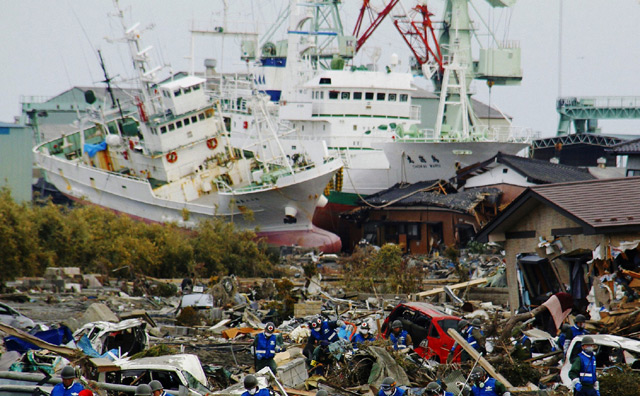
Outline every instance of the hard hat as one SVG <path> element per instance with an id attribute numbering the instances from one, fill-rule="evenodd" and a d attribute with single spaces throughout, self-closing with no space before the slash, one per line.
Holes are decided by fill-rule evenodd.
<path id="1" fill-rule="evenodd" d="M 582 346 L 583 345 L 595 345 L 595 341 L 594 341 L 593 337 L 589 336 L 586 336 L 581 339 Z"/>
<path id="2" fill-rule="evenodd" d="M 369 330 L 370 328 L 370 326 L 368 322 L 363 322 L 362 324 L 361 322 L 360 328 L 363 329 Z"/>
<path id="3" fill-rule="evenodd" d="M 388 389 L 396 385 L 396 383 L 394 379 L 390 377 L 385 377 L 387 378 L 384 378 L 381 384 L 380 388 L 384 390 Z"/>
<path id="4" fill-rule="evenodd" d="M 71 366 L 68 365 L 68 366 L 63 367 L 62 371 L 61 372 L 61 378 L 64 379 L 71 379 L 76 378 L 76 376 L 75 369 Z"/>
<path id="5" fill-rule="evenodd" d="M 320 327 L 322 323 L 322 319 L 320 317 L 316 317 L 311 323 L 311 327 L 315 329 L 316 328 Z"/>
<path id="6" fill-rule="evenodd" d="M 259 385 L 258 384 L 257 378 L 253 375 L 247 375 L 244 379 L 244 385 L 245 389 L 252 389 Z"/>
<path id="7" fill-rule="evenodd" d="M 273 333 L 275 329 L 275 327 L 274 323 L 270 322 L 268 322 L 265 326 L 264 330 L 268 333 Z"/>
<path id="8" fill-rule="evenodd" d="M 403 325 L 401 321 L 400 320 L 396 320 L 392 322 L 392 324 L 391 328 L 394 329 L 399 328 L 403 328 Z"/>
<path id="9" fill-rule="evenodd" d="M 78 394 L 78 396 L 94 396 L 94 395 L 92 391 L 88 389 L 82 389 Z"/>
<path id="10" fill-rule="evenodd" d="M 322 390 L 318 390 L 315 396 L 328 396 L 328 394 L 326 390 L 320 389 Z"/>
<path id="11" fill-rule="evenodd" d="M 476 318 L 474 319 L 473 319 L 471 323 L 473 324 L 471 325 L 478 327 L 482 325 L 482 322 L 480 318 Z"/>
<path id="12" fill-rule="evenodd" d="M 462 330 L 463 329 L 470 324 L 469 323 L 467 320 L 463 319 L 459 321 L 457 325 L 458 330 Z"/>
<path id="13" fill-rule="evenodd" d="M 472 378 L 477 379 L 483 378 L 486 372 L 482 367 L 475 367 L 472 371 L 471 376 Z"/>
<path id="14" fill-rule="evenodd" d="M 442 389 L 441 388 L 440 384 L 434 381 L 429 383 L 426 388 L 427 394 L 436 395 L 440 393 Z"/>
<path id="15" fill-rule="evenodd" d="M 152 391 L 155 391 L 164 389 L 164 388 L 160 381 L 156 380 L 152 380 L 149 384 L 150 387 Z"/>
<path id="16" fill-rule="evenodd" d="M 575 318 L 574 322 L 575 321 L 577 323 L 584 323 L 586 321 L 586 317 L 583 315 L 582 314 L 578 314 Z"/>
<path id="17" fill-rule="evenodd" d="M 135 396 L 150 396 L 152 395 L 152 391 L 150 386 L 146 384 L 141 384 L 136 387 L 135 392 Z"/>

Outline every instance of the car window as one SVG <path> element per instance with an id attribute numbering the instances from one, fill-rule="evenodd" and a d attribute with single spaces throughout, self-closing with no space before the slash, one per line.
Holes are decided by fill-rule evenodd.
<path id="1" fill-rule="evenodd" d="M 165 389 L 178 390 L 181 382 L 176 372 L 172 371 L 164 370 L 153 370 L 152 375 L 153 379 L 160 381 L 163 385 Z"/>
<path id="2" fill-rule="evenodd" d="M 194 389 L 200 393 L 205 394 L 209 393 L 210 391 L 193 376 L 188 372 L 183 370 L 182 373 L 186 379 L 190 388 Z"/>
<path id="3" fill-rule="evenodd" d="M 457 327 L 458 321 L 457 319 L 443 319 L 438 321 L 438 323 L 441 329 L 446 333 L 451 328 L 457 331 Z"/>

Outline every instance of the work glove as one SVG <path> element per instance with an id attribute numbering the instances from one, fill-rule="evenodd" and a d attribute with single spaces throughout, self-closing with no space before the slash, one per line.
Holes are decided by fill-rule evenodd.
<path id="1" fill-rule="evenodd" d="M 594 385 L 594 389 L 597 391 L 599 391 L 599 381 L 596 381 Z"/>
<path id="2" fill-rule="evenodd" d="M 259 353 L 258 354 L 257 352 L 256 357 L 258 360 L 262 360 L 264 356 L 263 354 Z"/>
<path id="3" fill-rule="evenodd" d="M 313 367 L 317 366 L 318 362 L 314 360 L 313 359 L 310 363 L 311 366 Z"/>
<path id="4" fill-rule="evenodd" d="M 582 385 L 579 381 L 578 383 L 576 383 L 574 387 L 575 391 L 579 391 L 578 392 L 582 390 Z"/>

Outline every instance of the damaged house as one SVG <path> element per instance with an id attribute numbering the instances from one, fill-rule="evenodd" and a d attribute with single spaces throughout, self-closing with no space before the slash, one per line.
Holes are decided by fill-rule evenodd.
<path id="1" fill-rule="evenodd" d="M 407 184 L 398 184 L 388 189 L 369 196 L 358 208 L 343 215 L 345 219 L 351 220 L 359 230 L 363 239 L 370 243 L 378 245 L 393 243 L 401 245 L 405 251 L 414 254 L 426 254 L 452 245 L 463 246 L 473 237 L 481 225 L 497 214 L 502 192 L 495 188 L 472 189 L 459 193 L 449 182 L 438 180 Z"/>
<path id="2" fill-rule="evenodd" d="M 623 271 L 639 272 L 640 258 L 637 248 L 640 237 L 640 177 L 631 177 L 544 185 L 530 187 L 519 196 L 497 217 L 490 222 L 479 232 L 477 239 L 482 242 L 503 242 L 506 255 L 510 310 L 515 311 L 521 306 L 540 304 L 552 294 L 565 291 L 573 295 L 574 305 L 581 312 L 591 308 L 607 307 L 611 301 L 624 295 L 633 298 L 633 289 L 629 287 L 633 279 Z M 588 296 L 595 282 L 594 297 Z"/>
<path id="3" fill-rule="evenodd" d="M 459 189 L 467 189 L 485 187 L 493 187 L 498 188 L 503 192 L 502 203 L 508 203 L 512 201 L 528 187 L 537 185 L 597 179 L 585 168 L 580 168 L 573 166 L 559 164 L 546 161 L 505 154 L 500 152 L 484 162 L 476 163 L 459 170 L 453 181 Z"/>

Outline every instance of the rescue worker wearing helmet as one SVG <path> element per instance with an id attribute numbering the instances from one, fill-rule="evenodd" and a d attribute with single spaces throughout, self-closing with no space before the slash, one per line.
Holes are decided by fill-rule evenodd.
<path id="1" fill-rule="evenodd" d="M 175 396 L 165 391 L 164 392 L 164 387 L 160 381 L 156 380 L 152 380 L 149 384 L 150 387 L 152 392 L 152 396 Z"/>
<path id="2" fill-rule="evenodd" d="M 480 328 L 482 322 L 477 318 L 471 323 L 465 319 L 459 320 L 457 327 L 458 331 L 465 339 L 468 344 L 480 353 L 486 354 L 484 334 Z M 455 351 L 458 346 L 457 341 L 452 347 L 447 358 L 447 363 L 451 363 L 453 360 L 455 355 Z M 463 348 L 460 354 L 461 362 L 465 362 L 471 359 L 470 355 Z"/>
<path id="3" fill-rule="evenodd" d="M 84 388 L 81 384 L 75 382 L 76 377 L 77 378 L 75 370 L 72 366 L 64 366 L 61 372 L 61 376 L 62 382 L 57 384 L 54 386 L 50 395 L 53 396 L 78 396 L 79 394 Z"/>
<path id="4" fill-rule="evenodd" d="M 354 349 L 357 349 L 359 344 L 366 342 L 371 342 L 375 341 L 375 337 L 372 333 L 369 323 L 365 321 L 360 324 L 356 333 L 353 337 L 351 341 Z"/>
<path id="5" fill-rule="evenodd" d="M 402 350 L 408 348 L 413 347 L 413 344 L 411 336 L 407 331 L 403 329 L 403 323 L 399 320 L 394 320 L 391 325 L 391 331 L 389 334 L 389 338 L 393 345 L 393 350 Z"/>
<path id="6" fill-rule="evenodd" d="M 247 375 L 244 379 L 243 383 L 246 390 L 241 396 L 270 396 L 271 393 L 269 389 L 265 388 L 260 389 L 259 387 L 257 378 L 253 375 Z"/>
<path id="7" fill-rule="evenodd" d="M 578 314 L 574 320 L 574 325 L 569 327 L 565 329 L 558 339 L 558 345 L 566 352 L 571 342 L 576 336 L 580 336 L 590 334 L 585 328 L 586 317 L 582 314 Z M 581 348 L 574 348 L 574 350 L 579 351 Z M 570 357 L 573 358 L 574 356 Z"/>
<path id="8" fill-rule="evenodd" d="M 435 382 L 430 382 L 425 389 L 425 393 L 423 393 L 427 396 L 454 396 L 454 394 L 450 392 L 445 391 L 439 383 L 434 381 Z"/>
<path id="9" fill-rule="evenodd" d="M 137 396 L 152 396 L 152 394 L 151 387 L 147 384 L 141 384 L 136 387 L 134 395 Z"/>
<path id="10" fill-rule="evenodd" d="M 311 367 L 315 367 L 320 363 L 324 364 L 328 362 L 330 357 L 328 347 L 331 344 L 339 340 L 337 329 L 344 325 L 343 321 L 339 319 L 335 321 L 323 321 L 320 316 L 312 320 L 310 324 L 311 332 L 303 352 L 307 359 L 307 361 Z M 322 375 L 322 370 L 320 367 L 317 373 Z"/>
<path id="11" fill-rule="evenodd" d="M 252 348 L 254 353 L 254 366 L 256 372 L 265 367 L 269 367 L 274 374 L 277 373 L 277 365 L 274 359 L 276 353 L 281 352 L 284 348 L 281 346 L 282 342 L 275 333 L 274 335 L 275 326 L 272 322 L 268 322 L 265 326 L 264 331 L 258 334 L 254 339 Z"/>
<path id="12" fill-rule="evenodd" d="M 599 389 L 599 383 L 597 379 L 595 351 L 595 344 L 594 339 L 590 336 L 586 336 L 581 339 L 582 345 L 582 350 L 572 362 L 571 368 L 569 372 L 569 377 L 572 381 L 574 392 L 574 396 L 600 396 Z"/>
<path id="13" fill-rule="evenodd" d="M 377 396 L 402 396 L 405 394 L 406 390 L 397 387 L 396 382 L 393 378 L 389 377 L 385 377 L 380 385 L 380 389 Z"/>
<path id="14" fill-rule="evenodd" d="M 480 367 L 474 367 L 470 376 L 470 380 L 472 384 L 471 393 L 474 396 L 511 396 L 510 392 L 507 391 L 505 386 L 502 383 L 487 375 L 484 369 Z"/>

